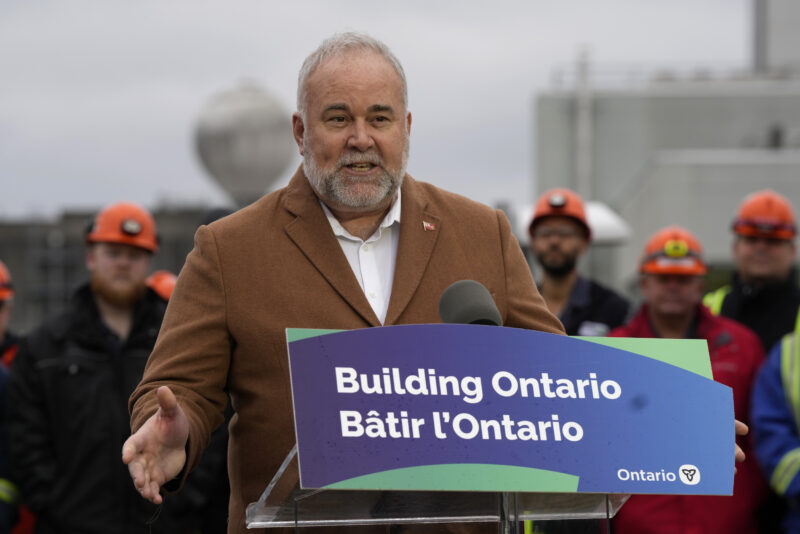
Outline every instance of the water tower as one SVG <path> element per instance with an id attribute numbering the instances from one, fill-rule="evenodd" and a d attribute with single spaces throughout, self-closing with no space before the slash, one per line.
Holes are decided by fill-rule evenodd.
<path id="1" fill-rule="evenodd" d="M 208 172 L 212 175 L 240 208 L 259 199 L 285 171 L 297 149 L 292 136 L 291 115 L 272 94 L 252 83 L 246 83 L 213 96 L 200 112 L 195 133 L 195 140 L 199 157 Z"/>

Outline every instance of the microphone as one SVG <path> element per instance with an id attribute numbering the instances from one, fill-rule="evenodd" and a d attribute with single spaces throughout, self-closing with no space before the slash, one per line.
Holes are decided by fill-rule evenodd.
<path id="1" fill-rule="evenodd" d="M 439 314 L 444 323 L 489 325 L 496 326 L 502 326 L 502 318 L 488 289 L 479 282 L 471 280 L 460 280 L 452 284 L 442 293 L 439 303 Z"/>

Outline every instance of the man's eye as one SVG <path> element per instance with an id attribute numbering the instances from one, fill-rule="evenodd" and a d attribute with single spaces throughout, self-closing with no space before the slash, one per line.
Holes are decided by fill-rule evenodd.
<path id="1" fill-rule="evenodd" d="M 330 118 L 329 117 L 329 122 L 338 123 L 344 123 L 346 120 L 344 116 L 335 116 Z"/>
<path id="2" fill-rule="evenodd" d="M 388 122 L 390 119 L 388 117 L 384 116 L 377 116 L 373 119 L 377 122 Z"/>

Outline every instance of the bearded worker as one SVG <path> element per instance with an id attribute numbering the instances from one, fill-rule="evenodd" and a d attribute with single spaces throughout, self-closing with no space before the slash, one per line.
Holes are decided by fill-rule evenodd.
<path id="1" fill-rule="evenodd" d="M 573 191 L 563 188 L 557 188 L 544 192 L 538 200 L 529 228 L 530 248 L 542 270 L 542 277 L 537 287 L 544 298 L 549 310 L 561 320 L 567 334 L 571 336 L 605 336 L 611 330 L 624 324 L 629 314 L 629 303 L 624 297 L 595 281 L 581 275 L 577 268 L 578 261 L 588 250 L 591 240 L 591 232 L 582 199 Z"/>
<path id="2" fill-rule="evenodd" d="M 194 248 L 178 278 L 159 338 L 141 383 L 130 399 L 132 435 L 121 451 L 135 485 L 145 498 L 160 504 L 164 485 L 177 486 L 196 464 L 213 429 L 222 422 L 228 392 L 235 412 L 231 422 L 228 460 L 231 491 L 228 532 L 245 533 L 245 507 L 257 499 L 295 443 L 285 328 L 355 329 L 386 325 L 440 322 L 437 300 L 449 285 L 464 278 L 478 281 L 490 290 L 505 325 L 563 334 L 559 320 L 546 309 L 506 217 L 498 211 L 416 180 L 406 174 L 411 123 L 405 77 L 400 63 L 384 44 L 364 35 L 349 33 L 329 38 L 305 60 L 299 75 L 296 112 L 291 127 L 304 162 L 286 187 L 231 215 L 197 230 Z M 388 526 L 371 526 L 364 531 L 385 532 Z"/>
<path id="3" fill-rule="evenodd" d="M 22 339 L 10 373 L 6 400 L 11 472 L 20 490 L 22 502 L 36 515 L 36 533 L 179 533 L 192 513 L 184 500 L 189 492 L 170 500 L 157 515 L 157 507 L 141 499 L 129 482 L 126 470 L 115 461 L 121 446 L 130 433 L 126 400 L 140 381 L 146 361 L 155 342 L 167 303 L 145 285 L 151 260 L 158 247 L 155 222 L 148 212 L 136 204 L 117 203 L 102 210 L 94 219 L 86 235 L 86 264 L 90 280 L 76 290 L 63 312 L 51 318 Z"/>

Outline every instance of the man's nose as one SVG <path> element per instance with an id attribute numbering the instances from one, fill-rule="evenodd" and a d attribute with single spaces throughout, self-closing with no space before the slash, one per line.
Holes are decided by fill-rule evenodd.
<path id="1" fill-rule="evenodd" d="M 353 124 L 350 137 L 348 139 L 348 147 L 361 151 L 366 151 L 374 146 L 374 141 L 369 130 L 369 127 L 364 120 L 356 120 Z"/>
<path id="2" fill-rule="evenodd" d="M 115 263 L 118 265 L 127 266 L 131 264 L 134 260 L 134 259 L 131 255 L 125 254 L 120 254 L 115 257 Z"/>

